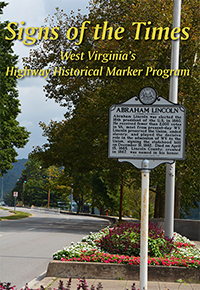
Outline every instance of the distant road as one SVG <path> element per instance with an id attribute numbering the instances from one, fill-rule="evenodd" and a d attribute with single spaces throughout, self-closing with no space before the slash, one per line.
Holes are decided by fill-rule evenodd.
<path id="1" fill-rule="evenodd" d="M 96 232 L 110 224 L 107 220 L 83 216 L 76 215 L 43 213 L 20 208 L 18 209 L 21 211 L 26 211 L 34 214 L 34 216 L 29 218 L 19 220 L 7 221 L 0 221 L 0 282 L 9 282 L 16 286 L 20 290 L 26 283 L 34 279 L 47 270 L 48 263 L 52 260 L 52 254 L 73 242 L 79 242 L 83 237 L 91 232 Z"/>
<path id="2" fill-rule="evenodd" d="M 0 217 L 5 217 L 11 215 L 13 214 L 9 212 L 10 211 L 0 209 Z M 6 208 L 6 207 L 5 206 L 5 208 Z"/>

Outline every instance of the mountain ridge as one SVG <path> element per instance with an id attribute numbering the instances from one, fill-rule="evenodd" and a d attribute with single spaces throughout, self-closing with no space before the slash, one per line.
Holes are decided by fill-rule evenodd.
<path id="1" fill-rule="evenodd" d="M 22 172 L 25 168 L 25 163 L 29 160 L 25 158 L 21 158 L 23 159 L 18 159 L 18 162 L 12 164 L 13 166 L 13 168 L 6 173 L 3 177 L 3 192 L 4 196 L 8 193 L 14 188 L 17 181 L 21 176 Z M 0 186 L 2 192 L 2 178 L 0 178 Z"/>

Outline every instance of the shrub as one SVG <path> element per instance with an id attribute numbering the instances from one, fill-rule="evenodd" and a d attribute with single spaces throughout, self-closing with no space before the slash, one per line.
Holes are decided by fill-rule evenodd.
<path id="1" fill-rule="evenodd" d="M 114 227 L 114 228 L 110 229 L 108 234 L 104 236 L 99 240 L 99 244 L 100 248 L 109 253 L 114 254 L 120 254 L 132 256 L 140 256 L 140 223 L 125 223 L 120 225 Z M 165 254 L 169 254 L 174 248 L 173 238 L 170 240 L 164 237 L 164 231 L 156 225 L 149 223 L 148 252 L 149 257 L 160 257 Z"/>
<path id="2" fill-rule="evenodd" d="M 154 239 L 150 237 L 149 240 L 149 247 L 153 248 L 148 250 L 152 252 L 156 255 L 153 257 L 148 257 L 148 265 L 178 266 L 183 267 L 189 267 L 196 268 L 200 269 L 200 249 L 196 249 L 194 244 L 192 244 L 190 240 L 184 237 L 177 233 L 174 233 L 173 241 L 169 241 L 164 239 L 164 234 L 162 230 L 158 228 L 158 233 L 161 234 L 161 238 Z M 100 242 L 99 242 L 102 238 L 110 233 L 110 228 L 108 227 L 103 229 L 97 233 L 91 233 L 87 236 L 83 238 L 81 244 L 79 241 L 77 244 L 71 243 L 71 245 L 66 247 L 52 255 L 55 260 L 68 261 L 88 262 L 111 263 L 135 265 L 140 265 L 140 257 L 125 255 L 116 254 L 111 254 L 99 247 Z M 164 249 L 166 246 L 170 252 L 169 254 L 165 254 Z M 159 227 L 150 224 L 150 229 Z M 156 257 L 163 253 L 164 253 L 161 257 Z M 174 245 L 174 248 L 171 252 L 171 249 Z M 131 235 L 134 239 L 134 234 Z"/>

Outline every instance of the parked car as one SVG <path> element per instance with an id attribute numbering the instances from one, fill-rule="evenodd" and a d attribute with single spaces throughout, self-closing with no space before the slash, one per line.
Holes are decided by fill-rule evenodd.
<path id="1" fill-rule="evenodd" d="M 67 207 L 66 203 L 60 201 L 58 202 L 57 203 L 58 207 L 62 210 L 67 210 Z"/>
<path id="2" fill-rule="evenodd" d="M 4 202 L 0 202 L 0 206 L 6 206 L 7 208 L 7 204 Z"/>

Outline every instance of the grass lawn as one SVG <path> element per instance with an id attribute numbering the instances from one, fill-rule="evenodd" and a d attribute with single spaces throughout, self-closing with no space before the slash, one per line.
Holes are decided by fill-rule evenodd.
<path id="1" fill-rule="evenodd" d="M 24 212 L 11 210 L 1 207 L 0 208 L 0 209 L 10 211 L 8 212 L 13 213 L 13 215 L 5 216 L 6 217 L 1 217 L 0 220 L 16 220 L 24 218 L 26 218 L 32 215 L 32 214 Z"/>

